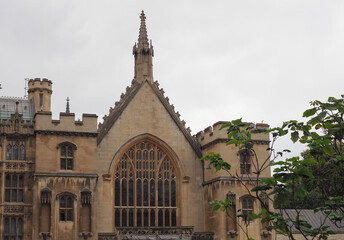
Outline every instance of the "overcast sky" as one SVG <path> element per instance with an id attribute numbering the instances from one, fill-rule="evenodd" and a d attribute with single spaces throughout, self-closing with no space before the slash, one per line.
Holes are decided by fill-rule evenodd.
<path id="1" fill-rule="evenodd" d="M 24 78 L 44 77 L 53 81 L 52 109 L 54 118 L 58 118 L 58 113 L 65 111 L 66 97 L 71 98 L 70 107 L 79 119 L 82 113 L 97 113 L 99 122 L 120 97 L 132 80 L 134 70 L 132 48 L 138 37 L 141 10 L 145 11 L 149 39 L 152 39 L 155 52 L 154 60 L 154 78 L 159 81 L 176 110 L 191 128 L 193 134 L 220 120 L 230 120 L 242 117 L 244 121 L 269 123 L 272 127 L 281 125 L 283 121 L 293 119 L 301 120 L 302 113 L 313 99 L 326 100 L 328 96 L 340 97 L 344 92 L 344 0 L 323 1 L 281 0 L 217 0 L 131 1 L 104 0 L 100 1 L 76 0 L 0 0 L 0 81 L 2 88 L 0 96 L 24 96 Z M 295 148 L 282 140 L 280 147 Z"/>

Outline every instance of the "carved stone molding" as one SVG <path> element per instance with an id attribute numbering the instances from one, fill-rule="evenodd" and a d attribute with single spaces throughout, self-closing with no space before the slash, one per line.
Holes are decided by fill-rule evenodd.
<path id="1" fill-rule="evenodd" d="M 6 205 L 8 206 L 4 206 L 4 213 L 10 213 L 19 214 L 23 214 L 24 212 L 24 206 L 10 205 Z"/>

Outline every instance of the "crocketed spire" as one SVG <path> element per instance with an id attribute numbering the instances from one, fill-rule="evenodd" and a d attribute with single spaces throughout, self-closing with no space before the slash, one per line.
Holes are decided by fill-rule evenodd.
<path id="1" fill-rule="evenodd" d="M 146 17 L 144 13 L 144 11 L 142 11 L 140 17 L 141 20 L 140 25 L 138 43 L 135 43 L 134 47 L 133 48 L 133 54 L 135 57 L 135 74 L 134 78 L 139 82 L 143 82 L 143 81 L 147 80 L 152 83 L 153 83 L 153 70 L 152 57 L 154 56 L 154 52 L 151 40 L 149 43 L 148 38 L 146 24 L 146 20 L 145 22 Z"/>

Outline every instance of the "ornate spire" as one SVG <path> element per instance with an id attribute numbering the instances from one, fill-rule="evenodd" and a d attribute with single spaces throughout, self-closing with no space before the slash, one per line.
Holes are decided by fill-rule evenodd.
<path id="1" fill-rule="evenodd" d="M 70 113 L 70 109 L 69 102 L 70 100 L 68 96 L 66 100 L 67 101 L 66 104 L 66 113 Z"/>
<path id="2" fill-rule="evenodd" d="M 146 17 L 143 10 L 142 9 L 141 16 L 140 15 L 141 22 L 139 31 L 138 46 L 140 47 L 147 48 L 149 47 L 147 31 L 145 19 L 146 19 Z"/>
<path id="3" fill-rule="evenodd" d="M 135 74 L 134 78 L 139 82 L 143 82 L 143 81 L 147 80 L 152 83 L 153 83 L 153 70 L 152 57 L 154 56 L 154 52 L 151 40 L 149 43 L 148 38 L 146 24 L 145 19 L 146 19 L 143 9 L 140 16 L 141 21 L 140 25 L 138 43 L 135 43 L 134 47 L 133 48 L 133 54 L 135 57 Z"/>

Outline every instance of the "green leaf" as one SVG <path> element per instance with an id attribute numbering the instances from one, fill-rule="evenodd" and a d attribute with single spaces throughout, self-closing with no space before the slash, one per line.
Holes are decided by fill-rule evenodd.
<path id="1" fill-rule="evenodd" d="M 294 143 L 298 140 L 299 136 L 299 133 L 296 131 L 295 131 L 291 133 L 291 139 Z"/>
<path id="2" fill-rule="evenodd" d="M 316 108 L 313 108 L 309 109 L 305 111 L 304 110 L 303 117 L 309 117 L 315 114 L 317 110 Z"/>

